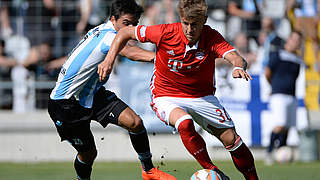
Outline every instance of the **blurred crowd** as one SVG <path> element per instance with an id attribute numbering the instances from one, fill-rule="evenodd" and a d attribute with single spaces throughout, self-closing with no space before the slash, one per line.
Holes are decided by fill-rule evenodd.
<path id="1" fill-rule="evenodd" d="M 37 81 L 55 81 L 60 69 L 68 54 L 83 35 L 90 29 L 106 21 L 109 15 L 108 9 L 112 0 L 0 0 L 0 81 L 12 81 L 12 70 L 16 67 L 22 67 Z M 209 8 L 207 24 L 216 29 L 228 40 L 249 63 L 249 72 L 257 74 L 263 73 L 263 67 L 268 61 L 268 56 L 271 52 L 283 47 L 285 40 L 292 30 L 300 31 L 305 39 L 311 39 L 315 62 L 318 62 L 319 40 L 318 32 L 320 0 L 207 0 Z M 140 20 L 140 24 L 149 25 L 178 22 L 179 18 L 176 10 L 177 0 L 139 0 L 145 9 L 144 15 Z M 216 66 L 224 71 L 229 68 L 228 63 L 220 63 Z M 0 88 L 1 99 L 11 92 Z M 140 44 L 144 49 L 153 50 L 152 44 Z M 0 108 L 7 107 L 6 103 L 1 100 Z M 45 102 L 37 108 L 46 108 Z M 41 89 L 42 93 L 49 93 L 49 90 Z M 314 68 L 319 73 L 319 63 Z M 303 56 L 304 49 L 301 49 L 300 55 Z"/>

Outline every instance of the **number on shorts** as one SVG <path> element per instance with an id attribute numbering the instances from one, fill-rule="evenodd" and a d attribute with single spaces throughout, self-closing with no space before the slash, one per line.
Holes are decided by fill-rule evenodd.
<path id="1" fill-rule="evenodd" d="M 225 122 L 227 120 L 229 120 L 230 122 L 231 119 L 223 107 L 222 111 L 221 109 L 217 109 L 216 112 L 220 114 L 218 115 L 224 120 L 220 120 L 218 121 L 222 123 Z"/>

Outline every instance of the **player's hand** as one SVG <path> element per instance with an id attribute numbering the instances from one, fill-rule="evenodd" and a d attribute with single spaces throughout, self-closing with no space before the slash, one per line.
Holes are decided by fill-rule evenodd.
<path id="1" fill-rule="evenodd" d="M 98 65 L 98 70 L 97 72 L 99 76 L 99 80 L 101 81 L 105 80 L 106 76 L 111 73 L 113 65 L 107 62 L 108 61 L 104 61 Z"/>
<path id="2" fill-rule="evenodd" d="M 240 69 L 234 69 L 232 73 L 233 78 L 241 78 L 246 80 L 247 82 L 249 79 L 252 80 L 252 78 L 248 72 L 246 70 L 242 69 L 238 68 Z"/>

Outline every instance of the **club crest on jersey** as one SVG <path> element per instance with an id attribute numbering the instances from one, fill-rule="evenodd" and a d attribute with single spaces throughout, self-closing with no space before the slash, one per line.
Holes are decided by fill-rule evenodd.
<path id="1" fill-rule="evenodd" d="M 202 52 L 196 52 L 195 57 L 196 59 L 201 60 L 203 59 L 205 54 Z"/>
<path id="2" fill-rule="evenodd" d="M 165 119 L 166 115 L 166 114 L 163 110 L 160 115 L 160 117 L 163 121 Z"/>
<path id="3" fill-rule="evenodd" d="M 170 50 L 166 52 L 169 53 L 167 54 L 174 56 L 175 56 L 175 54 L 173 50 Z"/>

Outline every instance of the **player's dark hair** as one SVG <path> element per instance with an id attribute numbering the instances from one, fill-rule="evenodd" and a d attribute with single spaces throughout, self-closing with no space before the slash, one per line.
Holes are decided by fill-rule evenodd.
<path id="1" fill-rule="evenodd" d="M 110 11 L 110 16 L 109 18 L 110 20 L 113 15 L 117 21 L 117 19 L 119 19 L 122 14 L 129 14 L 133 15 L 136 19 L 139 19 L 144 10 L 143 10 L 142 6 L 138 5 L 135 0 L 114 0 L 112 3 Z"/>

